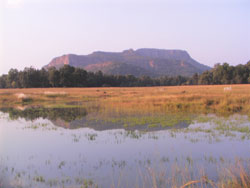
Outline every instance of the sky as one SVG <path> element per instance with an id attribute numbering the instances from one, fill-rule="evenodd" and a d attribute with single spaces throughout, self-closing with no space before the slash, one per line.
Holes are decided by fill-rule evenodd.
<path id="1" fill-rule="evenodd" d="M 117 52 L 132 48 L 134 49 L 143 48 L 178 49 L 186 50 L 194 59 L 201 63 L 212 67 L 217 63 L 227 62 L 231 65 L 244 64 L 250 60 L 250 0 L 0 0 L 0 74 L 6 74 L 12 67 L 20 70 L 31 66 L 39 69 L 50 62 L 53 58 L 65 54 L 72 54 L 85 55 L 97 51 L 110 51 Z"/>

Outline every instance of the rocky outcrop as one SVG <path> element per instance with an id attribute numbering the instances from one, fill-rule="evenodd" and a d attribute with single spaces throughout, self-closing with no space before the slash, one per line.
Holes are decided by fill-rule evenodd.
<path id="1" fill-rule="evenodd" d="M 150 76 L 165 76 L 163 75 L 174 76 L 179 75 L 186 76 L 190 76 L 196 73 L 201 73 L 211 68 L 198 62 L 191 58 L 191 57 L 186 51 L 182 50 L 171 50 L 157 49 L 143 48 L 137 50 L 129 49 L 122 52 L 104 52 L 98 51 L 88 55 L 79 55 L 69 54 L 54 58 L 49 64 L 43 67 L 47 69 L 51 67 L 59 68 L 67 64 L 76 67 L 84 68 L 85 70 L 94 72 L 101 71 L 106 74 L 123 74 L 121 75 L 129 74 L 137 76 L 145 75 Z"/>

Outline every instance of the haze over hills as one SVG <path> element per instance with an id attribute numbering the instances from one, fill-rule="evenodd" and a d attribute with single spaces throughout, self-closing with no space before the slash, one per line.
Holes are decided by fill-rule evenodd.
<path id="1" fill-rule="evenodd" d="M 136 76 L 140 76 L 145 75 L 155 77 L 167 75 L 170 76 L 182 75 L 183 76 L 191 76 L 195 73 L 201 73 L 211 68 L 198 62 L 191 58 L 187 52 L 183 50 L 171 50 L 159 49 L 141 48 L 143 49 L 132 50 L 134 49 L 125 50 L 121 52 L 106 52 L 98 51 L 88 55 L 81 55 L 69 54 L 54 58 L 48 65 L 43 67 L 47 69 L 51 67 L 59 68 L 67 64 L 71 66 L 82 68 L 88 71 L 94 72 L 101 71 L 106 74 L 123 75 L 130 74 Z"/>

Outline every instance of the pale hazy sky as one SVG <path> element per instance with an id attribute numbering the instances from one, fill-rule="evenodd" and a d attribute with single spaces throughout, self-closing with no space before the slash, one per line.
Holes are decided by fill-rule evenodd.
<path id="1" fill-rule="evenodd" d="M 178 49 L 187 50 L 192 57 L 202 63 L 211 66 L 219 62 L 227 62 L 232 65 L 243 64 L 250 60 L 250 0 L 0 0 L 0 74 L 7 73 L 10 68 L 16 68 L 20 70 L 26 67 L 32 66 L 36 68 L 40 68 L 48 63 L 54 57 L 70 53 L 83 55 L 88 54 L 94 51 L 120 51 L 131 48 L 135 49 L 148 47 L 149 48 Z"/>

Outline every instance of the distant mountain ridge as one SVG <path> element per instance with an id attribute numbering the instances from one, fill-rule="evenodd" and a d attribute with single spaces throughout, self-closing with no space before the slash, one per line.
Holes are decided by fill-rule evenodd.
<path id="1" fill-rule="evenodd" d="M 94 72 L 101 71 L 106 74 L 123 75 L 130 74 L 136 76 L 141 76 L 143 75 L 155 77 L 167 75 L 170 76 L 175 76 L 179 75 L 186 76 L 191 76 L 195 73 L 201 73 L 212 68 L 198 62 L 191 58 L 187 52 L 183 50 L 168 50 L 162 49 L 143 48 L 135 50 L 131 49 L 120 52 L 106 52 L 98 51 L 88 55 L 81 55 L 69 54 L 54 58 L 48 65 L 44 66 L 45 70 L 51 67 L 60 68 L 66 64 L 68 65 L 85 69 L 85 70 Z"/>

